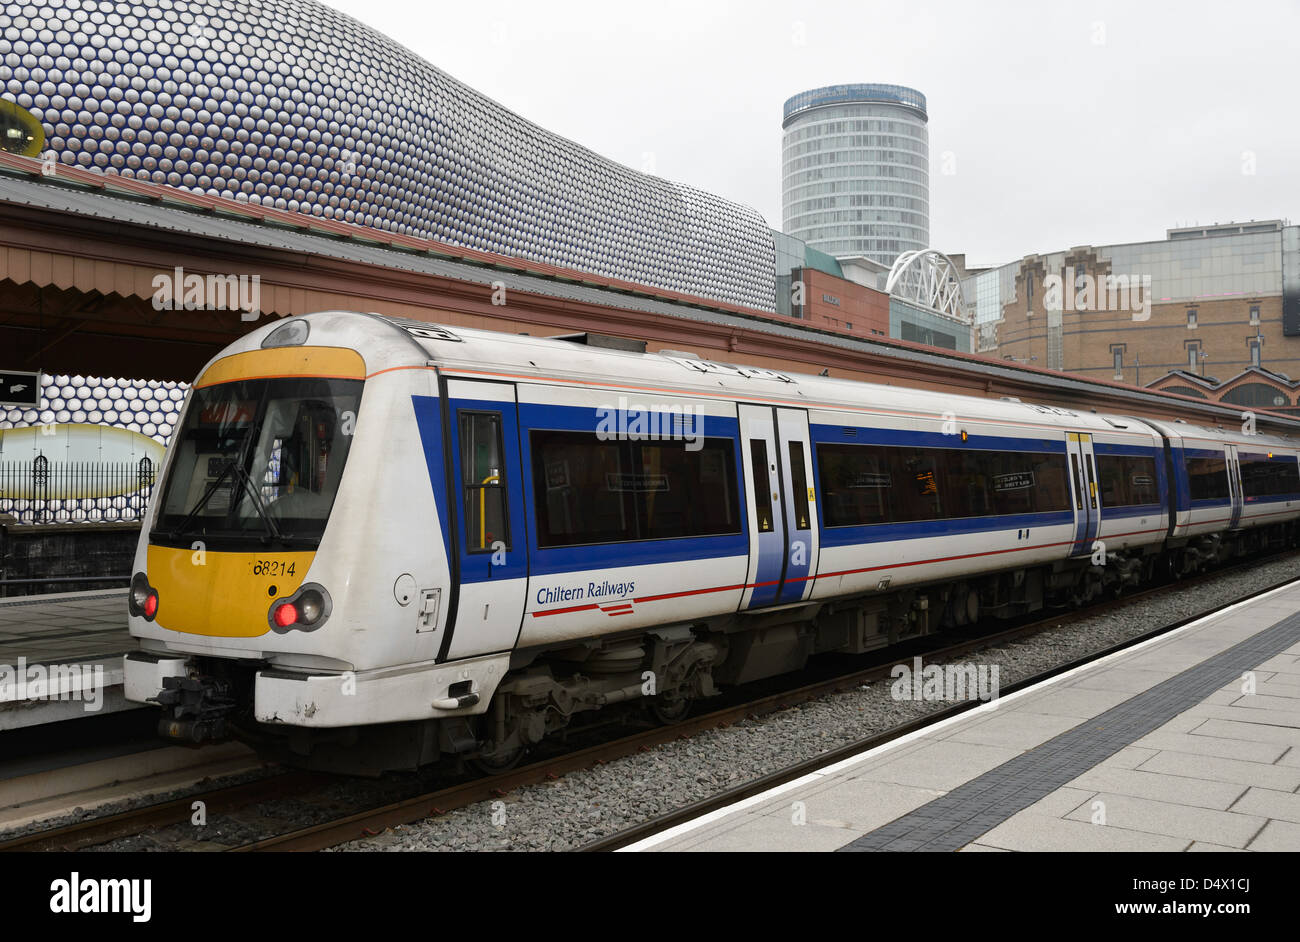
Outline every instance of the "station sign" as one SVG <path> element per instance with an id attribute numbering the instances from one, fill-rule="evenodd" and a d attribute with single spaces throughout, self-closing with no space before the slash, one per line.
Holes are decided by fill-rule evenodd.
<path id="1" fill-rule="evenodd" d="M 41 395 L 40 373 L 0 371 L 0 405 L 35 407 L 39 406 Z"/>

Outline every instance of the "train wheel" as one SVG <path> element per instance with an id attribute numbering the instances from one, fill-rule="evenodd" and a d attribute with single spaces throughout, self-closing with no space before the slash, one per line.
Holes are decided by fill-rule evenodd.
<path id="1" fill-rule="evenodd" d="M 471 768 L 486 776 L 496 775 L 510 770 L 517 766 L 527 751 L 525 747 L 521 745 L 504 751 L 487 754 L 482 754 L 467 761 Z"/>
<path id="2" fill-rule="evenodd" d="M 647 700 L 647 710 L 656 721 L 663 725 L 670 725 L 684 719 L 690 712 L 692 705 L 692 701 L 685 697 L 673 699 L 668 699 L 661 695 Z"/>

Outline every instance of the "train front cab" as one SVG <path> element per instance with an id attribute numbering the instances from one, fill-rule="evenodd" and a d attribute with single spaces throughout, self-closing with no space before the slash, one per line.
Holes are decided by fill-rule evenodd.
<path id="1" fill-rule="evenodd" d="M 443 455 L 441 429 L 426 440 L 416 418 L 422 402 L 440 412 L 437 379 L 425 353 L 399 330 L 377 331 L 367 315 L 326 312 L 255 331 L 210 364 L 197 380 L 169 451 L 138 545 L 130 601 L 130 629 L 142 647 L 125 660 L 126 698 L 165 706 L 163 734 L 192 742 L 222 737 L 232 725 L 265 733 L 267 728 L 335 729 L 481 712 L 508 665 L 508 654 L 444 664 L 438 659 L 450 625 L 450 569 L 443 532 L 447 481 L 433 474 L 429 454 Z M 296 330 L 307 343 L 277 343 L 275 331 Z"/>

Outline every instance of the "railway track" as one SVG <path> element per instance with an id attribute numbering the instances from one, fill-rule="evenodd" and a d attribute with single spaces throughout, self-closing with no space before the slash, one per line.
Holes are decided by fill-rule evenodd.
<path id="1" fill-rule="evenodd" d="M 480 802 L 498 799 L 517 789 L 553 781 L 573 771 L 589 768 L 658 746 L 890 677 L 891 668 L 904 657 L 921 656 L 926 663 L 940 663 L 1041 633 L 1065 629 L 1076 622 L 1144 602 L 1210 579 L 1220 578 L 1259 565 L 1258 559 L 1184 580 L 926 650 L 890 648 L 888 660 L 676 722 L 554 756 L 506 772 L 462 782 L 250 841 L 211 848 L 235 852 L 296 851 L 320 850 Z M 77 850 L 189 822 L 194 801 L 203 801 L 209 813 L 236 812 L 269 801 L 311 795 L 337 779 L 316 773 L 288 772 L 281 775 L 0 842 L 0 851 Z M 658 832 L 978 706 L 978 700 L 948 706 L 669 813 L 580 848 L 585 851 L 612 851 Z M 1293 581 L 1288 579 L 1169 624 L 1004 687 L 1001 693 L 1010 693 L 1177 628 L 1222 608 L 1249 599 Z M 1270 557 L 1270 561 L 1300 557 L 1300 552 Z"/>

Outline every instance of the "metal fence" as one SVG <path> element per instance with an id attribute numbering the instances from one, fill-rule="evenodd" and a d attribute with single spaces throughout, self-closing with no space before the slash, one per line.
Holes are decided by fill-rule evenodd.
<path id="1" fill-rule="evenodd" d="M 148 456 L 137 462 L 109 463 L 77 462 L 52 462 L 42 455 L 31 461 L 0 463 L 0 514 L 6 514 L 25 524 L 136 521 L 144 514 L 155 483 L 156 465 Z"/>

